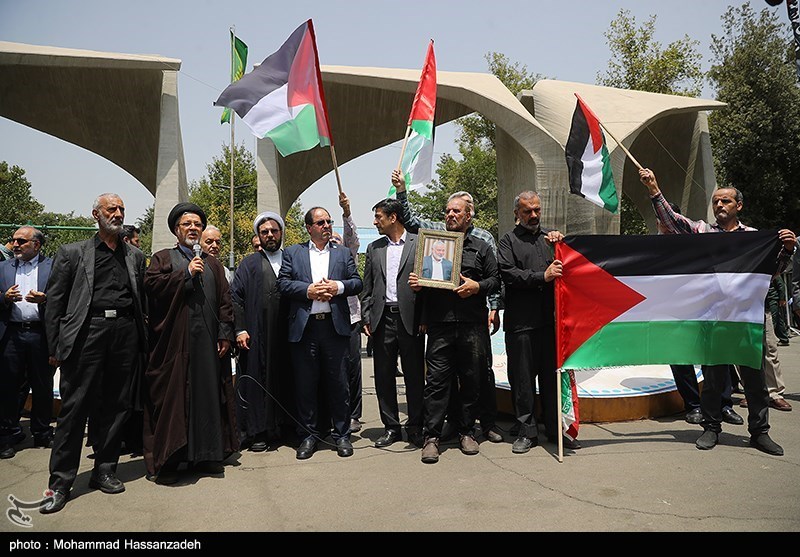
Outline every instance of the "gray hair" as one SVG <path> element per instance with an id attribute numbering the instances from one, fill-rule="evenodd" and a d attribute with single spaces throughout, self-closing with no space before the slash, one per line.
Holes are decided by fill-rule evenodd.
<path id="1" fill-rule="evenodd" d="M 99 195 L 95 198 L 93 205 L 93 210 L 99 209 L 101 205 L 101 199 L 105 197 L 113 197 L 117 199 L 122 199 L 118 194 L 110 192 L 106 192 Z"/>
<path id="2" fill-rule="evenodd" d="M 515 198 L 514 201 L 514 211 L 518 210 L 519 208 L 520 201 L 526 199 L 537 198 L 541 201 L 539 194 L 531 190 L 521 191 Z"/>
<path id="3" fill-rule="evenodd" d="M 25 229 L 33 230 L 32 231 L 33 240 L 38 241 L 42 247 L 45 243 L 45 237 L 43 233 L 35 227 L 26 225 L 18 228 L 17 231 Z"/>
<path id="4" fill-rule="evenodd" d="M 208 224 L 204 230 L 205 231 L 211 230 L 212 231 L 217 231 L 221 236 L 221 232 L 219 228 L 211 224 Z"/>
<path id="5" fill-rule="evenodd" d="M 447 203 L 455 199 L 461 199 L 466 202 L 466 205 L 470 213 L 470 216 L 474 218 L 475 214 L 474 201 L 473 196 L 469 192 L 465 191 L 459 191 L 450 195 L 447 201 Z"/>

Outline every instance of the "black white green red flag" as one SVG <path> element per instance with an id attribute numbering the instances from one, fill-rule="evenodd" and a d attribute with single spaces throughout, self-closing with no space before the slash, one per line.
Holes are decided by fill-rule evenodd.
<path id="1" fill-rule="evenodd" d="M 572 236 L 556 244 L 556 258 L 563 262 L 563 276 L 556 280 L 556 314 L 557 360 L 559 367 L 571 369 L 648 364 L 736 364 L 759 368 L 761 364 L 765 296 L 772 276 L 777 271 L 777 257 L 781 247 L 776 230 L 727 234 L 640 236 Z"/>
<path id="2" fill-rule="evenodd" d="M 325 100 L 312 21 L 308 20 L 297 28 L 281 47 L 262 62 L 259 66 L 225 89 L 214 104 L 232 108 L 258 138 L 270 138 L 283 157 L 318 146 L 332 145 L 329 121 Z"/>
<path id="3" fill-rule="evenodd" d="M 619 202 L 611 168 L 610 156 L 605 142 L 605 138 L 598 119 L 593 112 L 576 92 L 577 101 L 565 150 L 571 193 L 579 195 L 591 202 L 615 214 L 618 210 Z"/>

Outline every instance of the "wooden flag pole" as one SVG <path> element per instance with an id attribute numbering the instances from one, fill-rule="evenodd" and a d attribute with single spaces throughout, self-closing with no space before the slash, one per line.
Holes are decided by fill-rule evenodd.
<path id="1" fill-rule="evenodd" d="M 624 145 L 618 140 L 606 126 L 598 119 L 598 121 L 603 129 L 607 132 L 610 137 L 615 141 L 634 164 L 640 170 L 643 168 L 640 164 L 636 159 Z"/>
<path id="2" fill-rule="evenodd" d="M 342 189 L 341 180 L 338 167 L 335 151 L 333 144 L 331 144 L 330 147 L 331 156 L 336 178 L 338 190 L 339 194 L 342 194 Z"/>
<path id="3" fill-rule="evenodd" d="M 557 376 L 557 396 L 556 405 L 558 409 L 558 426 L 559 430 L 558 439 L 558 461 L 563 464 L 563 438 L 564 434 L 562 430 L 563 428 L 563 416 L 561 400 L 561 390 L 562 392 L 561 384 L 563 369 L 561 368 L 556 370 Z"/>
<path id="4" fill-rule="evenodd" d="M 403 142 L 397 168 L 398 171 L 402 172 L 402 167 L 401 169 L 402 162 L 407 145 L 408 139 L 410 135 L 411 127 L 412 126 L 408 125 Z"/>

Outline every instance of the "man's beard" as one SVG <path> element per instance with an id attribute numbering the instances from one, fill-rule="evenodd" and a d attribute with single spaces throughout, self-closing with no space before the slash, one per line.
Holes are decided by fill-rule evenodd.
<path id="1" fill-rule="evenodd" d="M 540 223 L 538 222 L 534 225 L 530 225 L 530 221 L 524 222 L 526 221 L 520 221 L 520 225 L 527 230 L 535 233 L 536 232 L 540 229 Z"/>
<path id="2" fill-rule="evenodd" d="M 110 219 L 106 218 L 102 213 L 98 213 L 98 224 L 100 229 L 105 232 L 113 234 L 121 234 L 123 230 L 123 224 L 113 224 Z"/>
<path id="3" fill-rule="evenodd" d="M 194 245 L 199 243 L 199 239 L 192 239 L 187 236 L 180 241 L 184 244 L 184 245 L 190 249 L 194 249 L 193 248 Z"/>
<path id="4" fill-rule="evenodd" d="M 263 244 L 262 245 L 262 249 L 272 253 L 277 252 L 280 248 L 280 243 L 276 241 L 269 241 Z"/>

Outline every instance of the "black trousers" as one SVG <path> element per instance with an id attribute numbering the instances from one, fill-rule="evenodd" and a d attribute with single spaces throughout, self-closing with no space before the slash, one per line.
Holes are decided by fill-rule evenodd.
<path id="1" fill-rule="evenodd" d="M 427 332 L 428 338 L 426 357 L 427 371 L 424 392 L 425 428 L 427 437 L 440 437 L 451 394 L 454 389 L 454 375 L 458 381 L 458 393 L 460 404 L 459 433 L 473 435 L 474 425 L 479 413 L 480 375 L 485 371 L 487 360 L 486 356 L 488 331 L 485 323 L 468 323 L 448 322 L 430 325 Z"/>
<path id="2" fill-rule="evenodd" d="M 327 406 L 333 426 L 332 437 L 336 440 L 349 435 L 350 427 L 350 402 L 349 383 L 346 366 L 346 358 L 349 348 L 350 336 L 342 336 L 336 332 L 331 319 L 317 320 L 311 315 L 305 329 L 303 336 L 299 342 L 289 343 L 295 380 L 295 400 L 298 417 L 297 433 L 302 440 L 312 436 L 320 437 L 319 416 L 320 410 L 319 397 L 320 389 L 326 394 Z"/>
<path id="3" fill-rule="evenodd" d="M 684 409 L 688 412 L 700 407 L 700 393 L 694 365 L 670 365 L 677 390 L 684 401 Z"/>
<path id="4" fill-rule="evenodd" d="M 99 474 L 114 472 L 119 458 L 122 429 L 129 413 L 131 398 L 130 387 L 139 345 L 137 328 L 133 316 L 108 319 L 91 317 L 87 320 L 77 338 L 71 356 L 61 364 L 60 388 L 62 407 L 57 423 L 50 463 L 50 489 L 69 490 L 74 482 L 79 465 L 87 418 L 92 421 L 94 452 L 94 471 Z"/>
<path id="5" fill-rule="evenodd" d="M 701 393 L 701 408 L 703 415 L 702 425 L 704 429 L 719 433 L 722 428 L 722 410 L 724 406 L 723 395 L 726 387 L 731 388 L 729 365 L 714 365 L 703 367 L 704 384 Z M 757 369 L 745 366 L 739 367 L 748 406 L 748 430 L 752 436 L 768 432 L 770 427 L 768 419 L 769 395 L 766 385 L 763 363 L 761 369 Z"/>
<path id="6" fill-rule="evenodd" d="M 30 422 L 30 431 L 35 438 L 50 435 L 53 410 L 53 380 L 55 369 L 49 365 L 45 331 L 38 323 L 27 329 L 10 322 L 0 343 L 0 445 L 11 443 L 13 436 L 21 431 L 20 423 L 21 409 L 20 390 L 23 385 L 29 385 L 32 395 L 32 404 Z"/>
<path id="7" fill-rule="evenodd" d="M 486 366 L 480 373 L 479 411 L 478 420 L 484 432 L 495 427 L 497 415 L 496 380 L 493 368 L 491 341 L 491 336 L 487 334 L 486 338 L 487 346 L 486 350 L 487 360 Z M 458 384 L 457 377 L 453 377 L 454 382 L 446 419 L 450 423 L 457 429 L 460 429 L 460 402 L 458 392 Z"/>
<path id="8" fill-rule="evenodd" d="M 535 416 L 535 391 L 537 377 L 540 393 L 540 401 L 547 438 L 557 438 L 560 433 L 558 423 L 557 379 L 555 353 L 555 335 L 553 327 L 542 327 L 536 329 L 517 332 L 506 331 L 505 337 L 508 367 L 508 376 L 516 419 L 520 427 L 519 436 L 537 438 L 538 428 Z"/>
<path id="9" fill-rule="evenodd" d="M 350 400 L 350 416 L 352 420 L 360 420 L 363 411 L 362 394 L 362 375 L 361 352 L 361 330 L 360 323 L 352 325 L 353 329 L 350 336 L 348 352 L 346 358 L 346 364 L 349 384 Z"/>
<path id="10" fill-rule="evenodd" d="M 404 326 L 399 313 L 393 313 L 387 308 L 375 330 L 372 331 L 373 341 L 374 375 L 376 392 L 381 420 L 386 430 L 391 430 L 399 433 L 401 428 L 397 392 L 397 368 L 398 354 L 401 361 L 406 392 L 407 416 L 406 427 L 422 430 L 424 417 L 423 394 L 425 380 L 424 359 L 424 337 L 420 335 L 414 336 L 410 335 Z"/>

